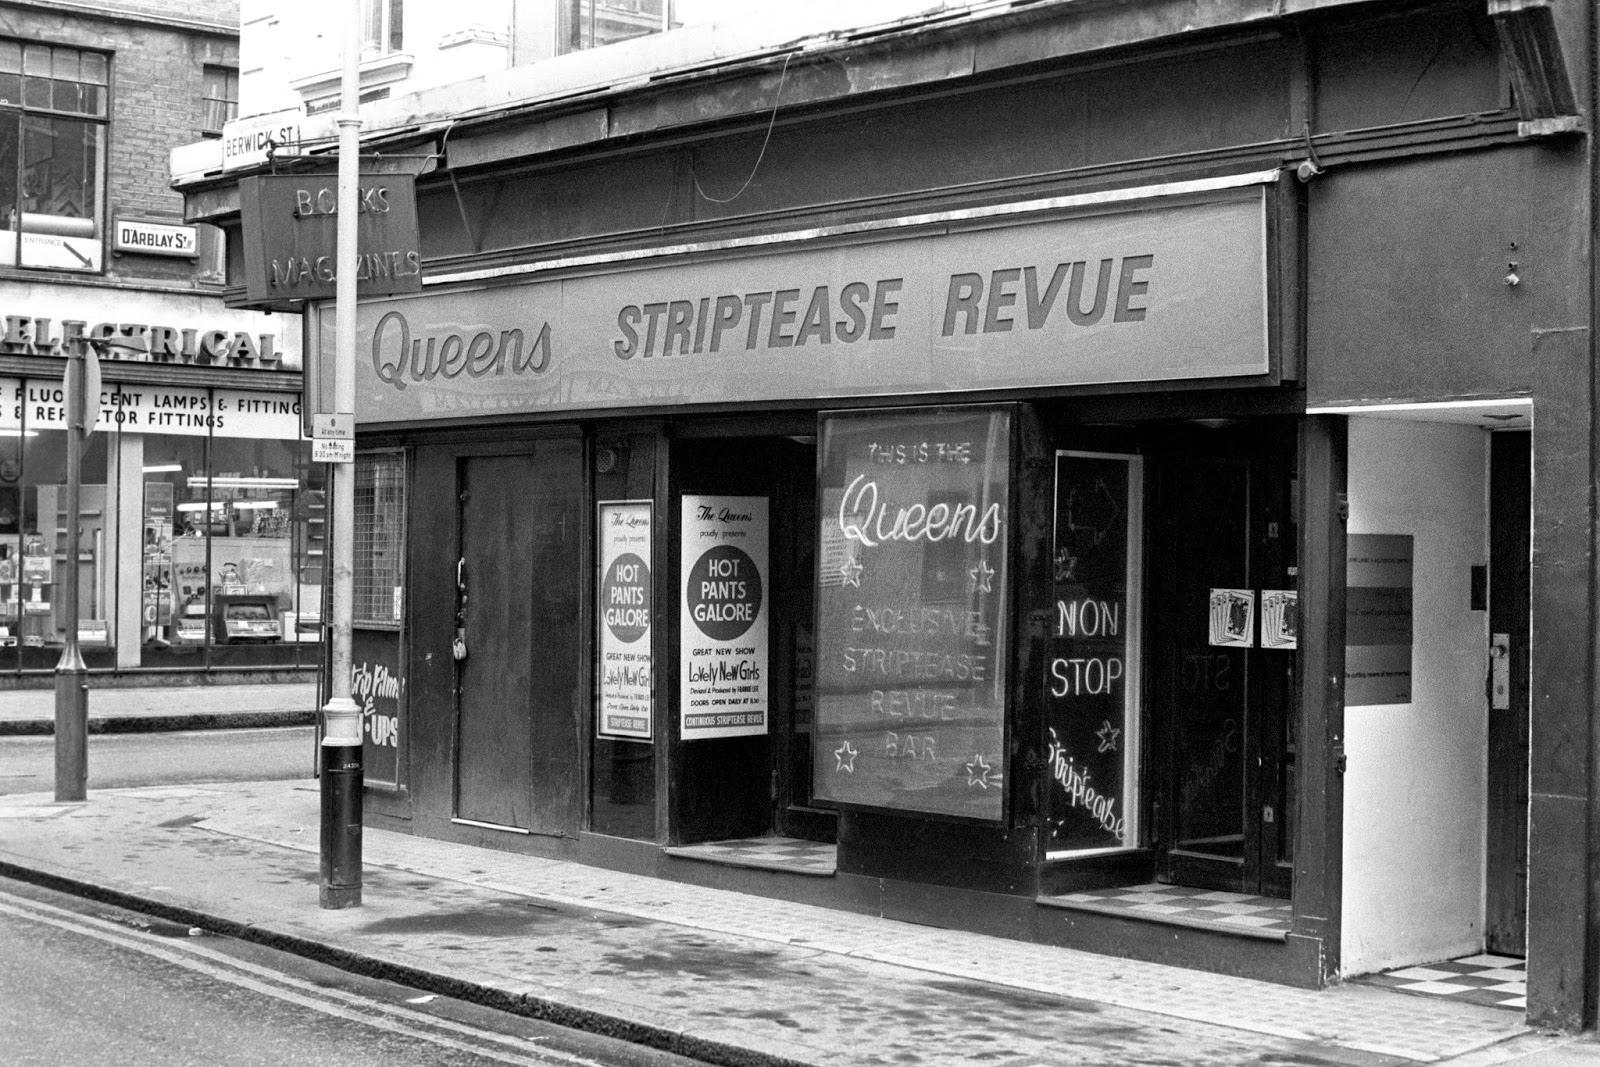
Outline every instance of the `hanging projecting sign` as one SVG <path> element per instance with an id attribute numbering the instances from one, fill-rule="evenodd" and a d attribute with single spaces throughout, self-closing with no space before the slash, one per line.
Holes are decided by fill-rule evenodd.
<path id="1" fill-rule="evenodd" d="M 600 502 L 597 526 L 600 574 L 596 609 L 600 658 L 598 732 L 599 737 L 649 741 L 652 737 L 653 705 L 651 636 L 652 632 L 651 571 L 651 502 L 647 501 Z"/>
<path id="2" fill-rule="evenodd" d="M 470 415 L 1061 387 L 1101 383 L 1217 379 L 1271 381 L 1266 192 L 1258 187 L 1215 193 L 1204 199 L 1154 198 L 1091 209 L 1099 213 L 949 221 L 936 228 L 914 218 L 886 234 L 856 234 L 850 243 L 800 241 L 724 255 L 593 266 L 567 277 L 444 292 L 420 298 L 364 301 L 358 312 L 357 408 L 366 422 L 452 419 Z M 319 348 L 332 352 L 335 311 L 319 308 Z"/>
<path id="3" fill-rule="evenodd" d="M 340 263 L 337 245 L 337 174 L 266 175 L 239 180 L 246 294 L 249 302 L 272 306 L 294 301 L 333 299 L 340 269 L 354 270 L 360 297 L 419 292 L 421 287 L 421 265 L 413 178 L 409 174 L 362 174 L 359 181 L 357 250 L 346 265 Z"/>
<path id="4" fill-rule="evenodd" d="M 686 496 L 682 497 L 680 663 L 681 736 L 684 740 L 766 734 L 768 718 L 768 500 L 763 497 Z"/>

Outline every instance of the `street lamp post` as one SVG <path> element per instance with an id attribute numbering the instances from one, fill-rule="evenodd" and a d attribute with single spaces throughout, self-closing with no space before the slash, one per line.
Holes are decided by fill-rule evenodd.
<path id="1" fill-rule="evenodd" d="M 362 904 L 362 793 L 364 786 L 362 712 L 351 696 L 353 586 L 354 463 L 335 463 L 330 466 L 333 494 L 331 537 L 332 573 L 330 695 L 324 709 L 324 729 L 320 762 L 321 829 L 320 906 L 327 909 L 353 908 Z M 360 20 L 360 0 L 347 0 L 338 135 L 337 206 L 335 300 L 335 405 L 339 413 L 353 414 L 357 293 L 356 276 L 359 172 L 359 121 L 358 76 Z"/>
<path id="2" fill-rule="evenodd" d="M 84 444 L 98 413 L 98 367 L 86 338 L 68 347 L 66 372 L 67 416 L 67 472 L 65 548 L 60 596 L 60 617 L 65 630 L 64 645 L 55 673 L 55 798 L 58 803 L 86 800 L 87 760 L 87 673 L 79 645 L 79 556 L 81 509 L 82 456 Z"/>

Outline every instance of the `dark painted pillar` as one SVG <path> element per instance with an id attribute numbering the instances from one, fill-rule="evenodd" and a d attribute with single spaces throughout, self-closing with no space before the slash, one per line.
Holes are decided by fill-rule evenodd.
<path id="1" fill-rule="evenodd" d="M 1300 816 L 1294 867 L 1294 927 L 1288 942 L 1299 951 L 1316 956 L 1320 979 L 1325 982 L 1338 975 L 1340 956 L 1343 810 L 1346 521 L 1348 516 L 1346 422 L 1342 416 L 1312 416 L 1302 421 L 1300 482 L 1302 499 L 1299 592 L 1301 622 L 1298 767 Z"/>
<path id="2" fill-rule="evenodd" d="M 1597 638 L 1594 611 L 1597 575 L 1594 566 L 1597 531 L 1594 501 L 1597 448 L 1594 417 L 1597 387 L 1593 333 L 1591 226 L 1589 171 L 1582 148 L 1570 145 L 1530 152 L 1523 192 L 1528 206 L 1528 254 L 1539 270 L 1526 286 L 1533 303 L 1529 357 L 1534 395 L 1529 814 L 1527 947 L 1529 1022 L 1571 1030 L 1593 1026 L 1597 965 L 1594 828 L 1600 827 L 1594 779 Z M 1548 205 L 1565 203 L 1572 210 L 1549 210 Z"/>

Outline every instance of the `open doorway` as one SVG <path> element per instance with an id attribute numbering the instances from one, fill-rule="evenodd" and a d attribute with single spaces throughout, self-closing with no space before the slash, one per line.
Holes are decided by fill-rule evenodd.
<path id="1" fill-rule="evenodd" d="M 1152 829 L 1159 880 L 1177 885 L 1288 898 L 1292 875 L 1296 706 L 1293 594 L 1297 584 L 1294 506 L 1295 438 L 1292 427 L 1258 423 L 1244 428 L 1175 428 L 1153 448 L 1148 598 L 1151 641 L 1147 698 L 1152 741 Z"/>
<path id="2" fill-rule="evenodd" d="M 680 845 L 771 836 L 830 842 L 834 839 L 834 813 L 812 801 L 811 740 L 814 665 L 815 441 L 811 436 L 742 436 L 675 440 L 670 446 L 673 581 L 681 606 L 675 640 L 678 681 L 670 696 L 674 726 L 672 841 Z M 720 648 L 736 653 L 751 677 L 731 680 L 727 696 L 713 673 L 733 669 L 696 653 Z M 724 519 L 735 525 L 748 519 L 748 527 L 720 546 L 716 525 Z M 740 602 L 716 608 L 698 593 L 704 589 L 736 596 Z M 710 704 L 741 710 L 720 727 Z"/>

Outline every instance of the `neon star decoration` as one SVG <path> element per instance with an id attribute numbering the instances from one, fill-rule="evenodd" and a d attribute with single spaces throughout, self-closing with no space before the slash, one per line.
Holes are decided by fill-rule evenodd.
<path id="1" fill-rule="evenodd" d="M 860 588 L 860 577 L 863 569 L 853 556 L 839 567 L 842 578 L 842 585 Z"/>
<path id="2" fill-rule="evenodd" d="M 986 560 L 980 559 L 979 563 L 969 571 L 972 582 L 971 592 L 992 592 L 992 579 L 996 572 L 988 565 Z"/>
<path id="3" fill-rule="evenodd" d="M 1057 552 L 1054 561 L 1054 578 L 1057 583 L 1071 582 L 1075 577 L 1075 571 L 1078 560 L 1068 549 L 1063 548 Z"/>
<path id="4" fill-rule="evenodd" d="M 1097 733 L 1099 740 L 1098 753 L 1104 753 L 1117 750 L 1121 729 L 1112 726 L 1109 720 L 1104 720 L 1102 727 Z"/>
<path id="5" fill-rule="evenodd" d="M 992 769 L 981 754 L 975 754 L 974 759 L 965 764 L 969 787 L 974 786 L 986 790 L 992 787 L 999 788 L 1002 783 L 1002 776 Z"/>
<path id="6" fill-rule="evenodd" d="M 851 741 L 847 739 L 834 753 L 837 761 L 836 772 L 854 773 L 854 760 L 860 754 Z"/>

